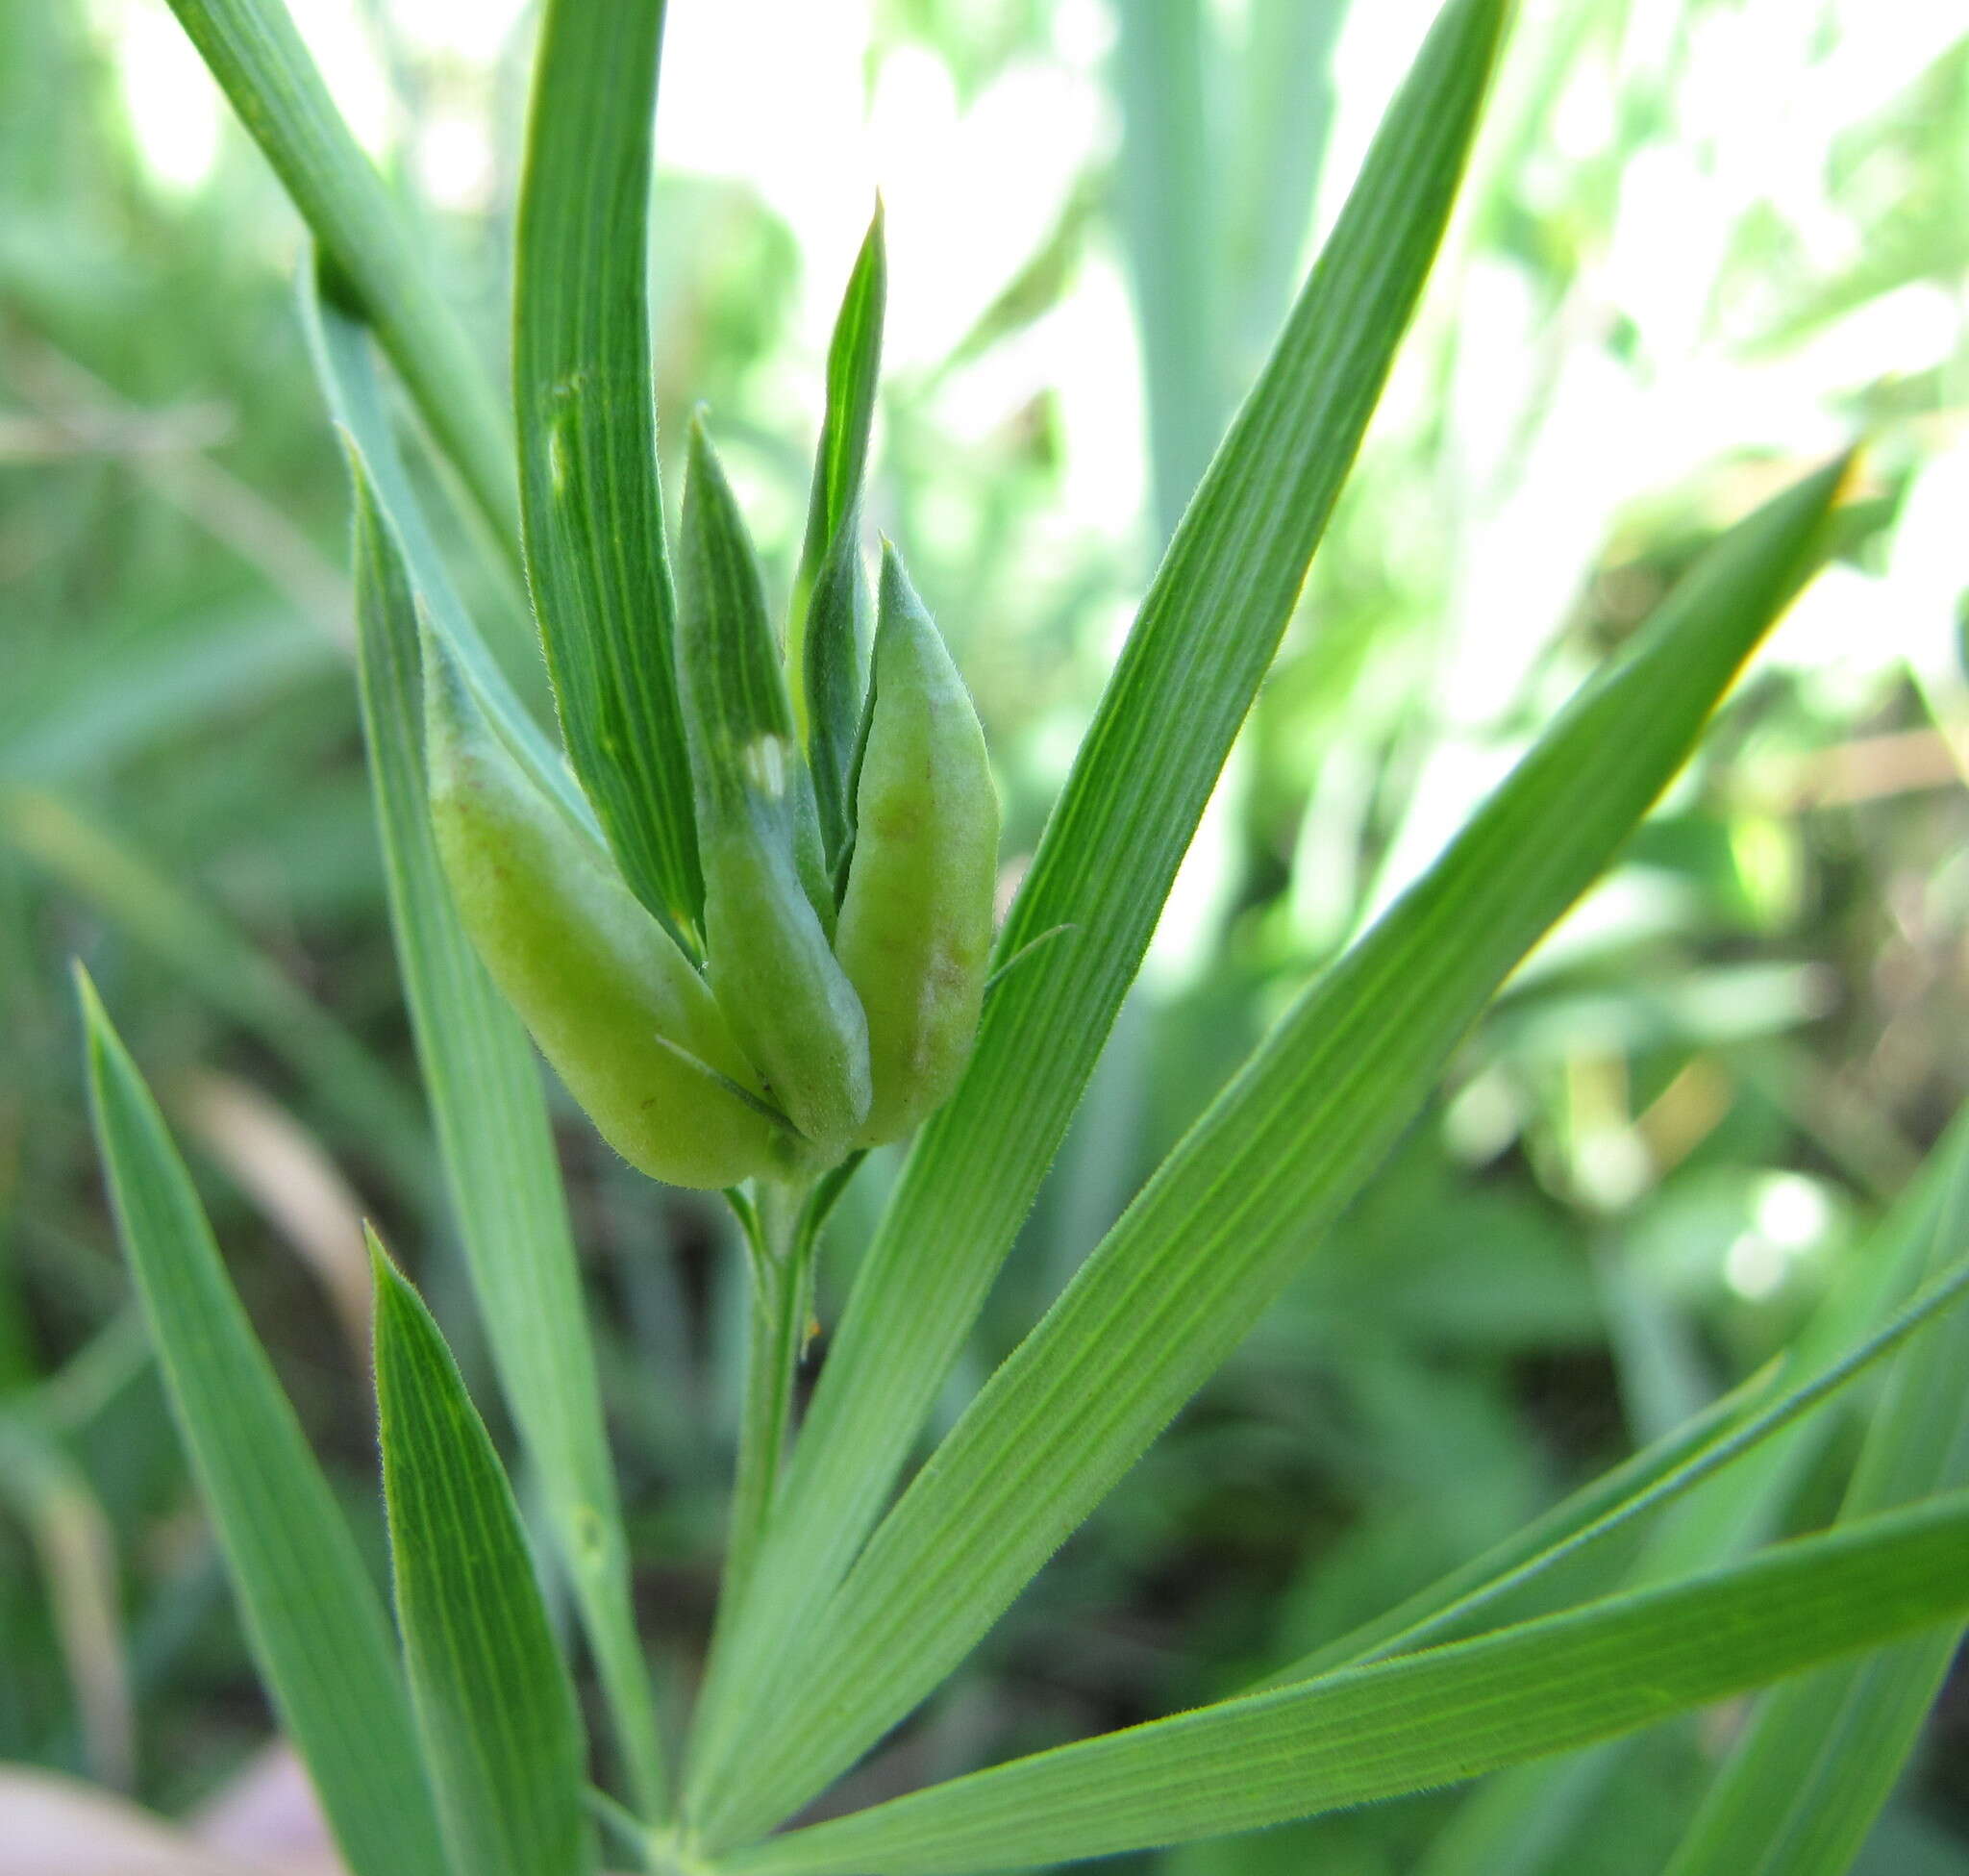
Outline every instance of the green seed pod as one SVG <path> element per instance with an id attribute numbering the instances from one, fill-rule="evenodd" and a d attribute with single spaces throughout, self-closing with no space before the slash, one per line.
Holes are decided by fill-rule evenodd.
<path id="1" fill-rule="evenodd" d="M 909 1132 L 948 1096 L 970 1055 L 978 1026 L 992 938 L 992 905 L 1000 815 L 981 727 L 957 669 L 892 548 L 885 545 L 873 668 L 873 699 L 857 788 L 857 827 L 837 929 L 836 953 L 866 1013 L 873 1085 L 871 1108 L 854 1144 L 872 1147 Z"/>
<path id="2" fill-rule="evenodd" d="M 866 1025 L 854 991 L 831 949 L 835 912 L 822 855 L 811 779 L 794 733 L 790 704 L 756 560 L 736 506 L 699 420 L 692 423 L 679 569 L 679 681 L 689 748 L 704 878 L 708 978 L 734 1034 L 766 1086 L 767 1098 L 787 1115 L 824 1163 L 843 1154 L 868 1110 L 870 1088 Z"/>
<path id="3" fill-rule="evenodd" d="M 757 1104 L 763 1091 L 707 987 L 674 941 L 620 879 L 583 847 L 561 813 L 527 776 L 489 724 L 463 675 L 429 634 L 425 639 L 426 751 L 432 814 L 438 852 L 459 913 L 481 958 L 577 1101 L 613 1149 L 647 1175 L 682 1187 L 714 1189 L 795 1162 L 798 1143 Z"/>

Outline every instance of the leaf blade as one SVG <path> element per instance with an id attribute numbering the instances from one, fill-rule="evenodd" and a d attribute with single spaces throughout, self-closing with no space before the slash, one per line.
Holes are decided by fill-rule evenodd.
<path id="1" fill-rule="evenodd" d="M 376 1373 L 381 1446 L 405 1663 L 441 1819 L 456 1868 L 490 1876 L 577 1876 L 595 1867 L 595 1845 L 583 1800 L 586 1750 L 572 1682 L 555 1645 L 510 1484 L 434 1319 L 370 1235 L 375 1282 Z"/>
<path id="2" fill-rule="evenodd" d="M 828 869 L 834 872 L 851 839 L 856 807 L 849 778 L 861 713 L 861 629 L 865 599 L 858 536 L 868 450 L 877 396 L 886 291 L 886 262 L 884 213 L 880 198 L 845 290 L 828 351 L 826 404 L 787 631 L 788 663 L 803 679 L 795 690 L 795 715 L 805 735 Z"/>
<path id="3" fill-rule="evenodd" d="M 526 558 L 536 615 L 569 753 L 630 887 L 690 953 L 697 950 L 703 892 L 674 658 L 675 610 L 657 463 L 654 367 L 647 288 L 649 195 L 663 6 L 601 0 L 551 0 L 541 23 L 516 229 L 513 368 Z"/>
<path id="4" fill-rule="evenodd" d="M 1839 1664 L 1778 1689 L 1763 1702 L 1702 1801 L 1664 1873 L 1670 1876 L 1837 1876 L 1848 1868 L 1890 1795 L 1952 1663 L 1963 1633 L 1960 1624 L 1862 1661 Z M 1840 1513 L 1840 1521 L 1866 1516 L 1943 1488 L 1969 1485 L 1969 1393 L 1960 1385 L 1969 1358 L 1969 1322 L 1960 1320 L 1900 1356 L 1884 1397 L 1874 1413 Z M 1940 1264 L 1969 1231 L 1969 1146 L 1957 1146 L 1954 1178 L 1932 1227 L 1931 1269 Z"/>
<path id="5" fill-rule="evenodd" d="M 719 1866 L 734 1876 L 946 1876 L 978 1868 L 1018 1868 L 1248 1829 L 1451 1782 L 1596 1741 L 1944 1621 L 1969 1607 L 1969 1491 L 1772 1548 L 1727 1571 L 1606 1600 L 1471 1640 L 1197 1711 L 977 1773 L 726 1858 Z"/>
<path id="6" fill-rule="evenodd" d="M 692 1784 L 705 1788 L 722 1779 L 740 1744 L 728 1688 L 754 1680 L 812 1620 L 882 1509 L 1058 1146 L 1137 966 L 1182 855 L 1286 621 L 1440 238 L 1504 24 L 1504 0 L 1453 0 L 1425 46 L 1266 369 L 1226 438 L 1153 585 L 998 943 L 1001 963 L 1057 926 L 1077 926 L 1073 940 L 1038 949 L 991 997 L 965 1080 L 921 1132 L 835 1337 L 783 1489 L 782 1536 L 763 1552 L 753 1596 L 711 1673 L 694 1743 Z M 1052 1038 L 1036 1060 L 1031 1036 Z"/>
<path id="7" fill-rule="evenodd" d="M 1712 1411 L 1583 1489 L 1474 1563 L 1416 1595 L 1382 1618 L 1266 1678 L 1265 1687 L 1302 1680 L 1327 1668 L 1431 1647 L 1544 1613 L 1574 1595 L 1583 1573 L 1585 1592 L 1594 1593 L 1611 1583 L 1656 1518 L 1703 1483 L 1838 1396 L 1845 1388 L 1945 1317 L 1969 1288 L 1969 1257 L 1941 1271 L 1879 1331 L 1803 1382 L 1751 1412 L 1743 1394 L 1727 1397 Z M 1941 1334 L 1945 1349 L 1960 1345 Z"/>
<path id="8" fill-rule="evenodd" d="M 235 1587 L 248 1637 L 285 1727 L 307 1764 L 333 1832 L 357 1876 L 447 1876 L 447 1864 L 387 1620 L 345 1521 L 230 1282 L 190 1181 L 153 1100 L 79 966 L 95 1125 L 121 1236 L 173 1409 Z"/>
<path id="9" fill-rule="evenodd" d="M 1306 991 L 1180 1144 L 1038 1325 L 996 1372 L 871 1539 L 804 1647 L 789 1648 L 763 1702 L 771 1717 L 749 1730 L 742 1767 L 704 1801 L 701 1818 L 711 1842 L 735 1840 L 787 1814 L 903 1715 L 955 1665 L 1249 1329 L 1419 1108 L 1438 1070 L 1505 976 L 1590 882 L 1684 759 L 1716 699 L 1801 581 L 1847 469 L 1843 460 L 1809 477 L 1734 528 L 1680 586 L 1625 658 L 1583 688 L 1437 862 L 1354 949 Z"/>

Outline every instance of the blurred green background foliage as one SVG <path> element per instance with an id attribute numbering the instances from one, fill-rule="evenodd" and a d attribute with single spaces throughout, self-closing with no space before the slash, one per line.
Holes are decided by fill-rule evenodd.
<path id="1" fill-rule="evenodd" d="M 1425 862 L 1530 734 L 1713 534 L 1800 467 L 1863 433 L 1871 450 L 1837 559 L 1755 663 L 1689 775 L 1470 1038 L 1441 1097 L 1296 1288 L 937 1704 L 842 1792 L 842 1803 L 1221 1692 L 1414 1588 L 1749 1372 L 1844 1281 L 1964 1092 L 1969 438 L 1969 38 L 1951 9 L 1900 0 L 1527 0 L 1454 235 L 1272 675 L 1180 880 L 1156 945 L 950 1409 L 1024 1329 L 1281 1006 Z M 408 1247 L 469 1368 L 472 1322 L 445 1231 L 386 930 L 351 680 L 344 479 L 291 315 L 298 224 L 158 0 L 0 0 L 0 1757 L 79 1771 L 177 1812 L 223 1785 L 268 1725 L 128 1300 L 87 1138 L 66 959 L 84 957 L 187 1139 L 241 1287 L 312 1432 L 378 1539 L 358 1217 Z M 878 185 L 887 208 L 893 298 L 872 509 L 904 550 L 973 688 L 1000 773 L 1009 882 L 1030 851 L 1156 554 L 1271 334 L 1431 9 L 1421 0 L 870 1 L 842 9 L 676 0 L 666 59 L 653 253 L 665 462 L 693 401 L 708 401 L 774 579 L 791 577 L 833 306 Z M 715 1209 L 629 1174 L 568 1111 L 564 1139 L 652 1636 L 686 1681 L 708 1618 L 734 1415 L 739 1266 Z M 294 9 L 352 121 L 418 213 L 489 356 L 500 328 L 531 18 L 517 0 L 317 0 Z M 1730 1727 L 1727 1714 L 1595 1754 L 1546 1779 L 1548 1827 L 1513 1871 L 1657 1869 Z M 1452 1870 L 1496 1786 L 1160 1857 L 1170 1872 Z M 1864 1869 L 1969 1872 L 1969 1694 L 1957 1686 Z M 489 586 L 471 596 L 535 702 L 546 696 L 520 594 Z M 832 1227 L 822 1327 L 890 1168 L 877 1158 Z M 1820 1519 L 1846 1447 L 1835 1441 L 1786 1514 Z"/>

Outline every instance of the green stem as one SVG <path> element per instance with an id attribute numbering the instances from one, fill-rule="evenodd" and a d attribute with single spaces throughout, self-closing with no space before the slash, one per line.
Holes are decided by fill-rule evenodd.
<path id="1" fill-rule="evenodd" d="M 805 1336 L 809 1303 L 808 1271 L 814 1237 L 804 1216 L 808 1188 L 760 1180 L 757 1195 L 756 1227 L 747 1233 L 751 1277 L 747 1366 L 729 1538 L 719 1603 L 719 1626 L 723 1626 L 740 1602 L 766 1532 L 786 1442 L 795 1377 Z"/>

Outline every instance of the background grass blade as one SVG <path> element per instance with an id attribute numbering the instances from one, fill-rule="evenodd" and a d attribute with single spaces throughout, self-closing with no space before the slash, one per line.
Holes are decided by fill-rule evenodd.
<path id="1" fill-rule="evenodd" d="M 352 446 L 361 702 L 392 926 L 417 1049 L 476 1294 L 501 1381 L 541 1485 L 557 1549 L 571 1582 L 611 1708 L 618 1745 L 639 1806 L 656 1818 L 667 1803 L 665 1776 L 648 1676 L 631 1608 L 631 1569 L 599 1396 L 593 1352 L 564 1197 L 531 1044 L 474 953 L 451 905 L 431 830 L 421 741 L 422 707 L 416 609 L 409 567 L 361 453 Z"/>
<path id="2" fill-rule="evenodd" d="M 411 1716 L 384 1609 L 340 1512 L 231 1285 L 187 1171 L 168 1138 L 161 1116 L 85 976 L 80 975 L 95 1125 L 120 1233 L 179 1425 L 231 1575 L 245 1628 L 286 1731 L 306 1763 L 334 1835 L 356 1876 L 446 1876 L 447 1867 Z"/>
<path id="3" fill-rule="evenodd" d="M 1960 1624 L 1860 1661 L 1830 1668 L 1776 1691 L 1761 1706 L 1709 1792 L 1668 1867 L 1667 1876 L 1838 1876 L 1850 1866 L 1899 1778 L 1961 1640 Z M 1942 1488 L 1969 1484 L 1969 1322 L 1957 1317 L 1900 1355 L 1886 1397 L 1875 1412 L 1840 1516 L 1861 1518 Z M 1941 1264 L 1969 1236 L 1969 1182 L 1959 1170 L 1969 1158 L 1958 1155 L 1958 1174 L 1934 1228 L 1932 1264 Z"/>
<path id="4" fill-rule="evenodd" d="M 1224 165 L 1214 161 L 1206 98 L 1218 53 L 1202 0 L 1135 0 L 1115 7 L 1114 84 L 1124 125 L 1116 189 L 1141 337 L 1147 401 L 1155 537 L 1158 544 L 1170 540 L 1210 458 L 1228 402 L 1224 381 Z M 1317 77 L 1303 70 L 1293 78 L 1310 89 Z"/>
<path id="5" fill-rule="evenodd" d="M 602 858 L 608 852 L 599 824 L 559 752 L 522 702 L 455 590 L 402 462 L 374 358 L 370 329 L 324 294 L 315 268 L 304 264 L 299 285 L 301 320 L 321 391 L 333 418 L 359 446 L 379 500 L 388 513 L 416 590 L 436 631 L 473 678 L 475 687 L 507 741 L 536 782 L 566 812 L 570 826 Z"/>
<path id="6" fill-rule="evenodd" d="M 595 1865 L 595 1846 L 585 1805 L 586 1749 L 573 1686 L 554 1642 L 511 1488 L 435 1321 L 371 1237 L 375 1274 L 376 1373 L 381 1444 L 399 1619 L 410 1687 L 455 1870 L 480 1876 L 579 1876 Z"/>
<path id="7" fill-rule="evenodd" d="M 700 1822 L 713 1845 L 763 1830 L 817 1791 L 943 1678 L 1243 1336 L 1418 1110 L 1442 1064 L 1501 981 L 1593 878 L 1683 761 L 1714 703 L 1812 563 L 1825 517 L 1846 473 L 1839 462 L 1781 495 L 1731 532 L 1678 588 L 1621 661 L 1583 689 L 1437 862 L 1352 952 L 1306 992 L 1161 1167 L 1043 1320 L 995 1374 L 870 1542 L 806 1646 L 794 1648 L 761 1695 L 739 1769 L 704 1800 Z"/>
<path id="8" fill-rule="evenodd" d="M 63 793 L 0 784 L 0 839 L 26 855 L 181 973 L 185 982 L 289 1065 L 333 1117 L 342 1139 L 380 1162 L 404 1195 L 422 1206 L 436 1206 L 430 1136 L 414 1093 L 214 902 L 159 868 L 137 844 Z"/>
<path id="9" fill-rule="evenodd" d="M 1154 582 L 1000 938 L 1001 961 L 1058 926 L 1073 931 L 1034 953 L 992 995 L 965 1081 L 921 1135 L 838 1327 L 784 1488 L 780 1540 L 767 1546 L 752 1595 L 709 1685 L 695 1763 L 703 1785 L 717 1782 L 739 1742 L 727 1686 L 751 1684 L 810 1622 L 882 1509 L 1057 1149 L 1145 949 L 1179 863 L 1284 628 L 1441 237 L 1507 12 L 1501 0 L 1452 0 L 1390 111 L 1354 193 L 1266 367 L 1215 459 Z"/>
<path id="10" fill-rule="evenodd" d="M 19 1521 L 32 1542 L 60 1640 L 88 1776 L 97 1784 L 127 1791 L 136 1780 L 136 1745 L 129 1652 L 124 1632 L 115 1532 L 97 1491 L 30 1400 L 0 1405 L 0 1509 Z"/>
<path id="11" fill-rule="evenodd" d="M 528 575 L 570 759 L 597 811 L 627 882 L 690 951 L 698 946 L 703 892 L 673 654 L 675 611 L 656 456 L 656 414 L 647 278 L 653 126 L 664 6 L 658 0 L 550 0 L 541 24 L 516 231 L 514 380 Z"/>
<path id="12" fill-rule="evenodd" d="M 1200 1710 L 974 1774 L 722 1860 L 729 1876 L 914 1876 L 1025 1867 L 1248 1829 L 1447 1783 L 1595 1741 L 1946 1621 L 1969 1609 L 1969 1492 L 1959 1492 L 1775 1548 L 1713 1576 L 1604 1601 L 1453 1646 Z"/>
<path id="13" fill-rule="evenodd" d="M 518 536 L 510 434 L 489 383 L 399 208 L 343 121 L 281 0 L 172 0 L 173 10 L 248 131 L 275 170 L 331 264 L 340 296 L 375 329 L 418 410 L 502 545 L 516 556 Z"/>

